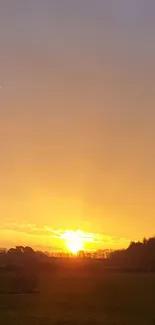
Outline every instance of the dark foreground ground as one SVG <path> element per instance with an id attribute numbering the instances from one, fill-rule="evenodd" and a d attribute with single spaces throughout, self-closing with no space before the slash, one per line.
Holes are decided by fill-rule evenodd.
<path id="1" fill-rule="evenodd" d="M 40 293 L 28 294 L 0 294 L 0 324 L 7 325 L 29 325 L 34 324 L 38 325 L 57 324 L 62 325 L 87 324 L 96 325 L 94 324 L 125 325 L 144 325 L 155 324 L 155 297 L 155 274 L 128 274 L 104 273 L 101 275 L 89 274 L 80 274 L 76 272 L 71 273 L 67 272 L 60 272 L 53 275 L 49 272 L 45 272 L 40 277 L 39 289 Z"/>

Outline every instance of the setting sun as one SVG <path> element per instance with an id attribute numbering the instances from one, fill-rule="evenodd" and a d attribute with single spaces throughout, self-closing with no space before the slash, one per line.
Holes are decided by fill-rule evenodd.
<path id="1" fill-rule="evenodd" d="M 82 235 L 80 231 L 76 231 L 76 232 L 69 230 L 67 230 L 62 236 L 62 237 L 65 241 L 66 246 L 69 251 L 74 254 L 77 254 L 77 252 L 83 249 L 84 249 L 84 243 L 85 239 Z"/>
<path id="2" fill-rule="evenodd" d="M 91 233 L 84 233 L 84 232 L 80 230 L 74 231 L 70 230 L 66 230 L 63 234 L 61 234 L 60 238 L 64 240 L 67 250 L 74 254 L 76 254 L 81 250 L 85 250 L 85 244 L 89 243 L 94 242 L 97 236 Z"/>
<path id="3" fill-rule="evenodd" d="M 68 240 L 67 244 L 69 251 L 74 254 L 77 254 L 78 252 L 79 251 L 83 248 L 81 242 L 77 241 L 79 240 L 71 241 L 73 240 L 69 241 Z"/>

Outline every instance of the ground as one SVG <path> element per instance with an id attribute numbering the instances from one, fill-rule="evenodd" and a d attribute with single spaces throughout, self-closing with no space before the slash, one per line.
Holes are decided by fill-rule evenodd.
<path id="1" fill-rule="evenodd" d="M 71 274 L 62 272 L 54 275 L 48 272 L 40 274 L 39 293 L 29 294 L 0 294 L 0 323 L 4 325 L 45 325 L 49 324 L 68 325 L 80 324 L 81 325 L 88 324 L 93 325 L 97 324 L 108 325 L 153 325 L 155 317 L 155 274 L 118 274 L 114 273 L 108 274 L 104 273 L 101 275 L 89 274 L 79 274 L 75 272 Z"/>

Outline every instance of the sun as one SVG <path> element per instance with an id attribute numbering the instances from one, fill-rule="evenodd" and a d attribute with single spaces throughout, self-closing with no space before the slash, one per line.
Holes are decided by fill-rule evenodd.
<path id="1" fill-rule="evenodd" d="M 78 252 L 78 251 L 82 250 L 83 247 L 82 247 L 81 243 L 77 241 L 78 242 L 74 241 L 76 242 L 68 241 L 67 246 L 70 252 L 74 254 L 77 254 Z"/>
<path id="2" fill-rule="evenodd" d="M 66 249 L 73 254 L 76 255 L 79 251 L 89 249 L 88 243 L 95 243 L 98 239 L 98 235 L 96 235 L 92 233 L 86 233 L 80 230 L 72 231 L 74 230 L 64 230 L 66 231 L 62 231 L 62 232 L 59 236 L 64 242 Z"/>
<path id="3" fill-rule="evenodd" d="M 62 236 L 62 237 L 65 241 L 66 246 L 69 251 L 74 254 L 75 254 L 79 253 L 77 252 L 84 249 L 84 243 L 85 239 L 84 238 L 81 234 L 80 232 L 76 231 L 75 232 L 70 230 L 66 230 L 66 231 Z"/>

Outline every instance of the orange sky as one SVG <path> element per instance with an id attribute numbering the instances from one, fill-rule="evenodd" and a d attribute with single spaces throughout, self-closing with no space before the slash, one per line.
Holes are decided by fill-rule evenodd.
<path id="1" fill-rule="evenodd" d="M 154 151 L 155 133 L 154 125 L 155 115 L 155 105 L 154 88 L 155 80 L 154 59 L 155 51 L 154 40 L 155 24 L 154 19 L 155 5 L 148 1 L 146 6 L 143 1 L 137 0 L 124 5 L 122 1 L 107 1 L 76 1 L 49 1 L 27 0 L 26 2 L 8 0 L 0 3 L 0 155 L 0 246 L 8 246 L 22 243 L 45 248 L 62 249 L 63 245 L 60 239 L 55 239 L 47 232 L 42 231 L 47 225 L 53 231 L 70 229 L 75 230 L 80 229 L 86 233 L 100 234 L 100 242 L 90 245 L 92 249 L 107 247 L 122 247 L 127 245 L 130 241 L 154 234 L 155 220 L 155 205 L 154 201 L 155 187 Z M 33 226 L 28 231 L 28 225 L 34 225 L 40 231 L 36 233 Z"/>

